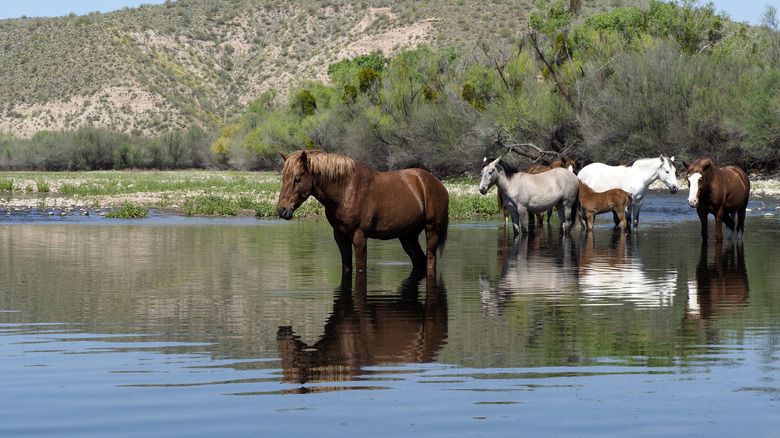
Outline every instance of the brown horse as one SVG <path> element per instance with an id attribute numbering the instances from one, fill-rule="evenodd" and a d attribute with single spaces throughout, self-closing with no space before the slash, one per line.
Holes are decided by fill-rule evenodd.
<path id="1" fill-rule="evenodd" d="M 588 231 L 592 231 L 595 223 L 595 215 L 612 211 L 616 227 L 619 226 L 628 231 L 627 222 L 625 216 L 625 210 L 627 205 L 631 202 L 632 198 L 629 193 L 621 189 L 611 189 L 604 192 L 595 192 L 587 185 L 580 181 L 579 192 L 579 197 L 581 213 L 580 219 Z"/>
<path id="2" fill-rule="evenodd" d="M 533 174 L 537 174 L 556 168 L 565 168 L 576 174 L 577 169 L 577 165 L 575 161 L 570 159 L 565 158 L 563 159 L 554 161 L 548 165 L 537 163 L 533 163 L 527 168 L 526 173 Z M 500 191 L 497 191 L 499 210 L 503 211 L 505 222 L 505 227 L 507 227 L 509 222 L 509 211 L 504 202 Z M 541 226 L 543 223 L 544 213 L 540 213 L 529 216 L 529 223 L 533 225 L 536 221 Z M 547 211 L 547 223 L 549 224 L 552 213 L 552 209 Z"/>
<path id="3" fill-rule="evenodd" d="M 708 238 L 707 216 L 712 213 L 715 217 L 716 241 L 723 241 L 722 223 L 726 224 L 731 233 L 735 228 L 734 216 L 737 216 L 736 230 L 739 239 L 744 231 L 744 224 L 750 189 L 750 183 L 747 173 L 742 169 L 736 166 L 726 166 L 719 169 L 710 158 L 701 158 L 690 164 L 683 161 L 689 186 L 689 193 L 688 202 L 691 207 L 696 209 L 701 222 L 701 235 L 704 241 Z"/>
<path id="4" fill-rule="evenodd" d="M 285 160 L 282 176 L 282 185 L 277 208 L 278 215 L 285 219 L 292 219 L 294 211 L 310 196 L 314 196 L 324 207 L 326 216 L 333 229 L 335 239 L 341 254 L 343 272 L 352 272 L 352 247 L 354 246 L 356 268 L 358 272 L 365 271 L 367 260 L 367 239 L 372 238 L 385 240 L 398 238 L 411 260 L 415 270 L 422 269 L 436 270 L 436 250 L 442 251 L 447 237 L 449 197 L 448 192 L 442 183 L 430 173 L 421 169 L 410 169 L 388 172 L 379 172 L 365 164 L 346 157 L 317 150 L 307 151 L 297 151 L 288 155 L 281 154 Z M 422 250 L 417 238 L 424 229 L 427 242 L 427 255 Z"/>

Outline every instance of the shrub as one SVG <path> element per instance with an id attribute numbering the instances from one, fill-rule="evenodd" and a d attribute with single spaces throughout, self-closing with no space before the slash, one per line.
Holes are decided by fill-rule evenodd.
<path id="1" fill-rule="evenodd" d="M 128 202 L 124 204 L 121 208 L 109 211 L 106 215 L 107 218 L 141 218 L 147 216 L 148 210 L 143 208 L 139 206 L 134 205 Z"/>
<path id="2" fill-rule="evenodd" d="M 7 178 L 9 179 L 0 179 L 0 191 L 5 191 L 9 192 L 13 191 L 14 184 L 13 179 Z"/>
<path id="3" fill-rule="evenodd" d="M 187 199 L 184 203 L 183 208 L 187 216 L 197 215 L 209 215 L 234 216 L 238 213 L 236 203 L 232 200 L 213 195 L 209 195 L 207 196 L 202 196 L 192 199 Z"/>

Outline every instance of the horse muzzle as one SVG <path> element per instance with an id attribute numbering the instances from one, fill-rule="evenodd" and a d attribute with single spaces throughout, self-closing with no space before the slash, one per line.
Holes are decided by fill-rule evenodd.
<path id="1" fill-rule="evenodd" d="M 294 210 L 295 209 L 282 206 L 279 206 L 277 209 L 278 216 L 283 219 L 288 220 L 292 219 L 294 211 Z"/>
<path id="2" fill-rule="evenodd" d="M 675 194 L 680 189 L 676 186 L 671 186 L 673 187 L 669 187 L 669 190 L 671 194 Z"/>
<path id="3" fill-rule="evenodd" d="M 696 208 L 698 205 L 698 200 L 694 199 L 690 200 L 689 198 L 688 203 L 691 208 Z"/>
<path id="4" fill-rule="evenodd" d="M 478 189 L 481 194 L 484 195 L 487 193 L 488 189 L 488 187 L 479 187 L 479 189 Z"/>

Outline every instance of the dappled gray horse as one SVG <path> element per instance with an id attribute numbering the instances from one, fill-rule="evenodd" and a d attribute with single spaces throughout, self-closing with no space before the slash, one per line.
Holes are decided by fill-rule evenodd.
<path id="1" fill-rule="evenodd" d="M 487 163 L 482 169 L 479 190 L 482 194 L 486 194 L 489 188 L 495 184 L 500 192 L 511 217 L 515 234 L 528 232 L 528 214 L 540 213 L 556 207 L 564 233 L 570 232 L 573 221 L 578 205 L 578 199 L 579 181 L 576 175 L 567 169 L 558 168 L 537 174 L 531 174 L 520 171 L 498 158 Z"/>

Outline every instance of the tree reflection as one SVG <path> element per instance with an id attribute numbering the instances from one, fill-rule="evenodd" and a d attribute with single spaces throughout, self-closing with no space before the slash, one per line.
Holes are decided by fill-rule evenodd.
<path id="1" fill-rule="evenodd" d="M 283 382 L 300 384 L 357 380 L 368 373 L 363 368 L 369 366 L 398 363 L 425 363 L 434 361 L 447 338 L 447 309 L 446 290 L 442 284 L 438 284 L 434 275 L 413 274 L 401 283 L 397 293 L 390 295 L 368 295 L 365 274 L 356 274 L 354 290 L 351 286 L 351 279 L 347 278 L 335 292 L 333 310 L 324 327 L 324 333 L 316 343 L 308 345 L 295 335 L 292 326 L 280 326 L 277 333 L 278 350 L 282 361 Z M 419 287 L 425 278 L 425 298 L 421 301 Z M 314 388 L 301 388 L 295 392 L 310 392 Z"/>

